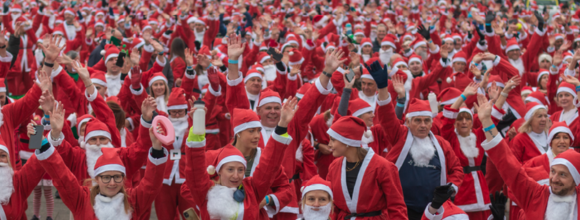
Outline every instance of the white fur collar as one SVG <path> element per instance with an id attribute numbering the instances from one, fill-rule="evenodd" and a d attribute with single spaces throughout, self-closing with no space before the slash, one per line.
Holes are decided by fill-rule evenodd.
<path id="1" fill-rule="evenodd" d="M 209 214 L 211 219 L 229 220 L 238 214 L 239 208 L 239 204 L 233 199 L 233 195 L 237 188 L 231 188 L 217 184 L 208 191 L 207 196 L 208 201 L 207 204 L 207 210 Z"/>
<path id="2" fill-rule="evenodd" d="M 430 137 L 429 136 L 424 138 L 423 139 L 415 137 L 414 138 L 412 145 L 409 151 L 416 165 L 414 166 L 427 166 L 435 154 L 436 150 L 434 146 Z"/>
<path id="3" fill-rule="evenodd" d="M 119 193 L 113 197 L 107 197 L 99 194 L 95 198 L 95 203 L 93 207 L 95 214 L 99 220 L 127 220 L 131 219 L 132 212 L 126 213 L 124 206 L 124 193 Z"/>
<path id="4" fill-rule="evenodd" d="M 514 68 L 515 66 L 516 70 L 517 68 L 520 75 L 521 76 L 525 71 L 523 60 L 522 61 L 521 57 L 516 60 L 508 59 L 509 61 L 512 65 Z"/>
<path id="5" fill-rule="evenodd" d="M 1 106 L 0 108 L 0 128 L 2 126 L 4 122 L 3 117 L 3 113 L 1 111 Z"/>
<path id="6" fill-rule="evenodd" d="M 14 172 L 12 168 L 7 164 L 0 166 L 0 204 L 8 204 L 10 200 L 12 193 L 14 192 L 13 179 Z"/>
<path id="7" fill-rule="evenodd" d="M 457 133 L 457 137 L 460 144 L 460 147 L 464 155 L 468 158 L 474 158 L 478 157 L 479 153 L 479 149 L 476 146 L 476 136 L 471 131 L 469 137 L 463 137 Z"/>
<path id="8" fill-rule="evenodd" d="M 577 194 L 572 195 L 568 196 L 559 196 L 552 193 L 549 197 L 548 204 L 546 208 L 546 212 L 544 218 L 546 220 L 573 220 L 577 219 L 577 205 L 576 200 Z"/>

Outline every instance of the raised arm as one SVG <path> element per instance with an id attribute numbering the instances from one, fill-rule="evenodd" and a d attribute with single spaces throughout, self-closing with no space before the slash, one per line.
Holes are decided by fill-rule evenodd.
<path id="1" fill-rule="evenodd" d="M 379 90 L 377 103 L 379 106 L 378 112 L 382 113 L 378 115 L 380 123 L 392 144 L 397 143 L 399 139 L 406 136 L 407 129 L 400 122 L 395 113 L 394 107 L 391 103 L 392 99 L 388 90 L 388 71 L 385 65 L 384 70 L 376 60 L 370 67 L 365 67 L 367 68 L 377 84 L 378 90 Z"/>

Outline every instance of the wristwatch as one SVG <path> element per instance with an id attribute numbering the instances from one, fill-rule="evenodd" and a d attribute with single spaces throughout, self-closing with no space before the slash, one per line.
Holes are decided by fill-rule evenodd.
<path id="1" fill-rule="evenodd" d="M 330 78 L 332 77 L 332 74 L 328 73 L 324 71 L 322 71 L 322 75 L 323 74 Z"/>

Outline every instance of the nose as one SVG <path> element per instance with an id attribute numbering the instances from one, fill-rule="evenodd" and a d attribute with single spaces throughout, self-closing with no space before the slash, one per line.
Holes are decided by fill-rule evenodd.
<path id="1" fill-rule="evenodd" d="M 315 207 L 319 207 L 320 205 L 320 203 L 318 199 L 315 199 L 315 201 L 313 205 Z"/>

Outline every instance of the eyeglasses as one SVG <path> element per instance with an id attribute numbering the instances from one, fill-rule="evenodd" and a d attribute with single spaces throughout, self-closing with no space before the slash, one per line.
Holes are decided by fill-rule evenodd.
<path id="1" fill-rule="evenodd" d="M 115 176 L 107 175 L 100 175 L 101 181 L 104 183 L 109 183 L 113 178 L 116 183 L 121 183 L 123 181 L 124 177 L 124 175 L 113 175 Z"/>

